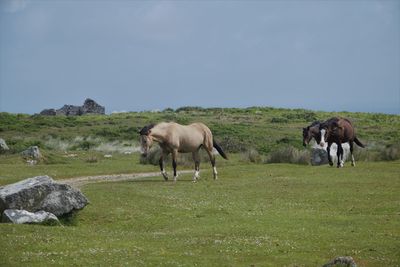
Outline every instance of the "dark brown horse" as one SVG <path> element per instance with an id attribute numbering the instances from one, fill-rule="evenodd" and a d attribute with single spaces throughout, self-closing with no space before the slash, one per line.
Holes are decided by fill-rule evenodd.
<path id="1" fill-rule="evenodd" d="M 333 163 L 330 154 L 330 147 L 333 143 L 337 143 L 337 168 L 343 167 L 343 152 L 342 143 L 348 142 L 350 146 L 351 158 L 352 162 L 352 166 L 355 166 L 355 162 L 353 154 L 353 143 L 355 143 L 359 146 L 364 148 L 365 146 L 357 139 L 354 128 L 352 124 L 348 119 L 344 118 L 333 117 L 319 125 L 319 129 L 320 133 L 315 136 L 316 141 L 320 144 L 321 147 L 324 147 L 326 142 L 328 144 L 327 147 L 328 157 L 329 163 L 332 167 Z"/>

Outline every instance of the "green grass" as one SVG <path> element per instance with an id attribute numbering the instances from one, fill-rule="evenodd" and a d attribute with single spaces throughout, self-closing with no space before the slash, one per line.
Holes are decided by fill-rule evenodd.
<path id="1" fill-rule="evenodd" d="M 191 174 L 182 175 L 177 183 L 163 182 L 161 176 L 126 182 L 89 184 L 81 189 L 92 203 L 77 214 L 74 226 L 56 227 L 25 225 L 0 224 L 0 266 L 103 266 L 307 266 L 320 266 L 335 257 L 348 255 L 353 257 L 359 266 L 400 266 L 400 178 L 398 174 L 400 162 L 359 163 L 354 169 L 348 165 L 341 169 L 325 166 L 317 167 L 283 164 L 248 164 L 233 160 L 231 164 L 220 165 L 219 172 L 220 179 L 214 182 L 209 166 L 202 165 L 202 180 L 196 184 L 191 182 Z M 157 166 L 149 166 L 154 172 Z"/>

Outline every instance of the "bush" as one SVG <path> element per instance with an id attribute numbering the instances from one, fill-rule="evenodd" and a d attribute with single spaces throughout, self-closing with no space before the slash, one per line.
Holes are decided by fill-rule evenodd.
<path id="1" fill-rule="evenodd" d="M 146 165 L 148 164 L 155 165 L 159 165 L 159 160 L 162 152 L 161 149 L 157 146 L 158 147 L 153 147 L 148 153 L 146 157 L 141 156 L 139 161 L 141 165 L 142 164 Z"/>
<path id="2" fill-rule="evenodd" d="M 247 145 L 243 142 L 234 137 L 228 136 L 224 136 L 218 143 L 224 150 L 224 151 L 232 153 L 242 152 L 246 151 L 247 147 Z"/>
<path id="3" fill-rule="evenodd" d="M 84 162 L 89 163 L 97 163 L 98 162 L 98 158 L 95 156 L 90 156 L 84 160 L 86 161 Z"/>
<path id="4" fill-rule="evenodd" d="M 287 123 L 290 121 L 286 118 L 280 117 L 274 117 L 271 119 L 271 123 Z"/>
<path id="5" fill-rule="evenodd" d="M 308 165 L 310 161 L 310 152 L 307 150 L 299 150 L 294 147 L 290 146 L 286 146 L 286 147 L 279 148 L 279 149 L 271 153 L 270 154 L 266 162 L 267 163 L 286 163 L 301 164 Z"/>
<path id="6" fill-rule="evenodd" d="M 258 152 L 258 151 L 254 149 L 250 149 L 243 152 L 241 154 L 241 160 L 245 162 L 260 163 L 262 161 L 262 157 L 261 156 Z"/>
<path id="7" fill-rule="evenodd" d="M 400 144 L 392 144 L 394 145 L 390 145 L 383 149 L 380 153 L 381 160 L 388 161 L 392 161 L 400 159 Z"/>

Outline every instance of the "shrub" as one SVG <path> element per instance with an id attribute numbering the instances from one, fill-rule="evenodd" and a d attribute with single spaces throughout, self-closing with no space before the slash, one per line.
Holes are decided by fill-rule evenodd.
<path id="1" fill-rule="evenodd" d="M 89 163 L 97 163 L 98 162 L 98 158 L 95 156 L 90 156 L 84 160 L 86 161 L 84 162 Z"/>
<path id="2" fill-rule="evenodd" d="M 241 154 L 241 160 L 245 162 L 260 163 L 262 161 L 262 157 L 261 156 L 258 152 L 258 151 L 254 149 L 250 149 L 243 152 Z"/>
<path id="3" fill-rule="evenodd" d="M 148 165 L 146 164 L 157 165 L 159 164 L 159 159 L 161 155 L 161 151 L 158 147 L 157 149 L 151 149 L 148 153 L 146 157 L 142 156 L 140 157 L 139 162 L 141 164 Z"/>
<path id="4" fill-rule="evenodd" d="M 271 119 L 271 123 L 287 123 L 289 120 L 287 118 L 279 117 L 274 117 Z"/>
<path id="5" fill-rule="evenodd" d="M 381 150 L 380 154 L 381 160 L 388 161 L 392 161 L 400 159 L 400 144 L 392 144 Z"/>
<path id="6" fill-rule="evenodd" d="M 267 163 L 288 163 L 301 164 L 308 165 L 310 161 L 310 152 L 307 150 L 299 150 L 294 147 L 290 146 L 286 146 L 270 153 L 270 154 L 266 162 Z"/>
<path id="7" fill-rule="evenodd" d="M 242 152 L 246 151 L 247 147 L 247 145 L 243 142 L 239 141 L 237 138 L 229 136 L 224 136 L 218 143 L 224 150 L 224 151 L 232 153 Z"/>

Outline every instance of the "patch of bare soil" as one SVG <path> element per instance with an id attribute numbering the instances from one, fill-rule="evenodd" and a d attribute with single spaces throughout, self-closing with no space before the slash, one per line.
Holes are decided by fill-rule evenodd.
<path id="1" fill-rule="evenodd" d="M 101 182 L 114 182 L 123 181 L 136 180 L 141 178 L 150 177 L 160 176 L 160 179 L 163 179 L 161 174 L 159 173 L 161 172 L 149 172 L 145 173 L 141 173 L 119 174 L 103 175 L 91 176 L 87 176 L 77 177 L 59 180 L 56 182 L 68 184 L 74 187 L 78 188 L 83 186 L 87 184 Z M 186 173 L 190 173 L 194 171 L 190 171 L 186 170 L 187 171 L 180 171 L 179 174 Z"/>

